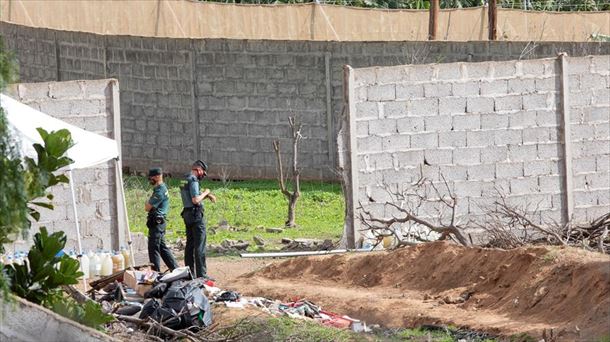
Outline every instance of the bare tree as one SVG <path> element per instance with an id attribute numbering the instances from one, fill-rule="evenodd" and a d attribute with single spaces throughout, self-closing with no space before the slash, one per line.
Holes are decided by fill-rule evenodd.
<path id="1" fill-rule="evenodd" d="M 221 181 L 224 188 L 227 188 L 231 183 L 230 175 L 231 177 L 230 170 L 225 166 L 221 167 L 221 168 L 219 176 Z"/>
<path id="2" fill-rule="evenodd" d="M 298 167 L 298 144 L 302 138 L 301 131 L 302 124 L 296 122 L 294 117 L 289 117 L 289 123 L 291 130 L 293 162 L 292 163 L 292 192 L 288 191 L 286 184 L 286 180 L 283 169 L 282 162 L 280 145 L 280 141 L 278 140 L 273 141 L 273 147 L 275 151 L 277 160 L 278 178 L 280 189 L 288 201 L 288 218 L 284 225 L 287 227 L 295 227 L 295 214 L 297 201 L 300 196 L 300 171 Z"/>
<path id="3" fill-rule="evenodd" d="M 425 242 L 434 239 L 442 240 L 451 239 L 462 245 L 467 246 L 472 245 L 463 233 L 464 228 L 457 219 L 457 197 L 452 193 L 446 180 L 442 177 L 446 192 L 439 189 L 435 183 L 425 178 L 421 178 L 401 191 L 392 189 L 384 184 L 384 188 L 390 196 L 391 200 L 384 203 L 385 205 L 393 208 L 398 213 L 390 218 L 377 218 L 360 203 L 360 219 L 365 227 L 363 231 L 370 232 L 377 240 L 375 247 L 387 236 L 394 236 L 397 242 L 396 247 L 414 244 L 418 242 Z M 439 219 L 433 220 L 425 218 L 419 213 L 421 208 L 426 206 L 433 207 Z M 404 226 L 407 226 L 407 232 L 403 231 Z M 432 232 L 437 234 L 428 234 Z"/>

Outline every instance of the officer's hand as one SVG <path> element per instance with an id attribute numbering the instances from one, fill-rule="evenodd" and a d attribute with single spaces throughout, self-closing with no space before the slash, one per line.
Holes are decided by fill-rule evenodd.
<path id="1" fill-rule="evenodd" d="M 214 194 L 210 193 L 207 196 L 210 200 L 212 203 L 216 203 L 216 198 Z"/>

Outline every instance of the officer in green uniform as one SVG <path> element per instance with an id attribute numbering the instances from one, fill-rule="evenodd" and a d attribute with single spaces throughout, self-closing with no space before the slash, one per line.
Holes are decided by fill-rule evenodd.
<path id="1" fill-rule="evenodd" d="M 169 206 L 169 199 L 167 187 L 163 181 L 163 176 L 160 168 L 151 168 L 148 174 L 149 183 L 154 186 L 153 192 L 150 198 L 145 202 L 145 209 L 148 213 L 147 222 L 147 226 L 149 230 L 148 243 L 148 251 L 150 263 L 152 263 L 155 271 L 160 271 L 160 257 L 171 271 L 179 266 L 165 242 L 165 232 L 167 224 L 166 217 Z"/>
<path id="2" fill-rule="evenodd" d="M 186 185 L 181 188 L 181 196 L 184 208 L 181 214 L 185 223 L 186 229 L 185 264 L 189 267 L 194 278 L 207 277 L 207 270 L 205 257 L 206 249 L 206 221 L 204 215 L 204 209 L 203 200 L 207 198 L 214 203 L 217 198 L 207 189 L 200 193 L 199 183 L 207 174 L 208 167 L 203 161 L 198 160 L 191 166 L 191 173 L 186 176 Z"/>

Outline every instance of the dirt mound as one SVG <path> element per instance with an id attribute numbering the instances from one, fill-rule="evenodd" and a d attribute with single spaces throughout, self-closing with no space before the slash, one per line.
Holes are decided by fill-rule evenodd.
<path id="1" fill-rule="evenodd" d="M 363 319 L 390 326 L 413 326 L 425 323 L 449 323 L 506 335 L 525 332 L 539 336 L 544 330 L 552 329 L 566 339 L 587 339 L 609 334 L 608 320 L 610 308 L 610 256 L 570 248 L 548 247 L 533 247 L 510 250 L 466 248 L 443 242 L 436 242 L 388 252 L 296 258 L 273 264 L 259 271 L 244 276 L 237 281 L 244 292 L 261 292 L 283 298 L 302 296 Z"/>

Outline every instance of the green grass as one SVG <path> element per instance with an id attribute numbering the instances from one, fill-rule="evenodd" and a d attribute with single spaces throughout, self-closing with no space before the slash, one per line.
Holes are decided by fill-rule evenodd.
<path id="1" fill-rule="evenodd" d="M 346 341 L 363 342 L 367 341 L 390 342 L 409 341 L 414 342 L 452 342 L 460 340 L 449 331 L 430 330 L 425 328 L 401 329 L 391 329 L 375 328 L 371 333 L 355 333 L 350 331 L 327 327 L 312 321 L 295 319 L 283 316 L 279 317 L 260 317 L 250 318 L 239 321 L 236 325 L 221 329 L 221 335 L 234 338 L 241 341 Z M 471 342 L 495 342 L 496 339 L 475 339 L 466 339 Z"/>
<path id="2" fill-rule="evenodd" d="M 217 244 L 227 239 L 250 241 L 253 246 L 252 236 L 257 235 L 263 238 L 269 245 L 265 249 L 277 249 L 282 237 L 295 238 L 299 237 L 336 240 L 341 237 L 344 217 L 344 201 L 340 184 L 319 182 L 301 182 L 301 196 L 297 203 L 296 222 L 299 227 L 286 229 L 281 234 L 265 232 L 265 228 L 283 227 L 287 216 L 287 201 L 280 192 L 276 181 L 268 180 L 244 181 L 234 181 L 227 184 L 216 181 L 204 180 L 201 184 L 201 189 L 210 188 L 217 198 L 217 203 L 205 202 L 205 212 L 208 230 L 208 243 Z M 131 176 L 125 178 L 126 197 L 131 230 L 147 234 L 146 221 L 146 213 L 143 208 L 152 191 L 152 187 L 148 183 L 146 178 Z M 183 183 L 183 179 L 169 178 L 165 180 L 170 194 L 170 211 L 168 217 L 167 240 L 172 241 L 185 236 L 185 228 L 180 214 L 182 206 L 178 187 Z M 215 229 L 223 219 L 234 229 Z"/>
<path id="3" fill-rule="evenodd" d="M 286 317 L 260 317 L 251 319 L 243 320 L 233 327 L 228 329 L 224 329 L 221 333 L 224 336 L 235 338 L 240 341 L 326 341 L 366 341 L 371 340 L 363 335 L 344 330 L 324 326 L 315 322 L 307 320 L 299 320 Z"/>
<path id="4" fill-rule="evenodd" d="M 419 328 L 413 329 L 406 329 L 398 333 L 395 337 L 399 340 L 404 341 L 429 341 L 448 342 L 452 342 L 453 340 L 452 336 L 446 332 L 440 331 L 431 331 Z"/>
<path id="5" fill-rule="evenodd" d="M 599 338 L 599 342 L 610 342 L 610 335 L 607 335 L 603 336 Z"/>

